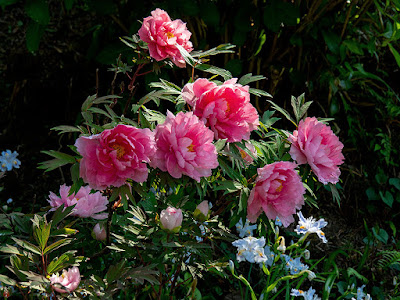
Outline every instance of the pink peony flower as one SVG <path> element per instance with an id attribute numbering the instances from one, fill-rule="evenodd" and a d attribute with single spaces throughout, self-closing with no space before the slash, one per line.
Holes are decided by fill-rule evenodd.
<path id="1" fill-rule="evenodd" d="M 102 241 L 106 239 L 107 235 L 106 231 L 103 225 L 101 225 L 98 223 L 94 226 L 93 230 L 96 240 Z"/>
<path id="2" fill-rule="evenodd" d="M 210 210 L 208 201 L 207 200 L 203 200 L 199 205 L 198 204 L 195 210 L 193 215 L 195 219 L 200 220 L 198 221 L 203 222 L 207 220 L 210 214 Z"/>
<path id="3" fill-rule="evenodd" d="M 223 139 L 227 138 L 227 142 L 237 142 L 243 139 L 247 141 L 250 137 L 250 132 L 256 129 L 259 124 L 259 117 L 257 111 L 250 102 L 249 87 L 238 84 L 236 78 L 227 81 L 219 86 L 205 79 L 199 78 L 191 85 L 184 87 L 182 96 L 185 101 L 194 107 L 194 114 L 208 126 L 211 128 L 215 135 L 215 139 Z"/>
<path id="4" fill-rule="evenodd" d="M 127 178 L 129 178 L 137 182 L 143 182 L 147 179 L 148 173 L 146 162 L 149 162 L 155 151 L 154 134 L 148 129 L 141 129 L 126 125 L 121 124 L 110 130 L 105 130 L 100 134 L 87 137 L 85 136 L 79 137 L 75 143 L 78 151 L 82 156 L 80 163 L 80 175 L 85 182 L 89 184 L 92 188 L 100 190 L 110 186 L 118 187 L 124 185 Z"/>
<path id="5" fill-rule="evenodd" d="M 51 211 L 55 210 L 63 204 L 65 208 L 76 204 L 72 212 L 72 215 L 85 218 L 90 217 L 97 219 L 103 219 L 107 218 L 107 213 L 98 214 L 107 209 L 108 199 L 99 192 L 94 193 L 90 193 L 91 189 L 89 186 L 85 186 L 81 187 L 77 193 L 69 194 L 71 187 L 65 185 L 65 184 L 60 186 L 60 197 L 55 194 L 56 193 L 50 192 L 49 199 L 48 201 L 52 207 Z"/>
<path id="6" fill-rule="evenodd" d="M 181 68 L 186 66 L 185 61 L 176 45 L 182 46 L 187 52 L 191 52 L 193 49 L 192 44 L 189 40 L 191 36 L 191 32 L 186 27 L 186 23 L 179 19 L 172 21 L 167 13 L 167 12 L 158 8 L 151 12 L 151 16 L 144 18 L 142 26 L 138 32 L 141 40 L 148 43 L 149 52 L 151 57 L 158 61 L 170 58 L 174 64 Z"/>
<path id="7" fill-rule="evenodd" d="M 168 171 L 171 176 L 175 178 L 181 178 L 183 174 L 188 176 L 199 182 L 201 177 L 206 177 L 211 176 L 211 169 L 218 167 L 217 154 L 216 147 L 212 144 L 213 138 L 213 133 L 191 112 L 184 113 L 180 112 L 175 116 L 168 110 L 166 121 L 162 124 L 157 126 L 155 130 L 155 135 L 157 150 L 155 155 L 151 162 L 151 166 L 157 167 L 163 171 Z"/>
<path id="8" fill-rule="evenodd" d="M 50 277 L 50 281 L 56 291 L 62 293 L 70 293 L 75 290 L 78 286 L 80 282 L 80 273 L 78 268 L 77 267 L 73 267 L 68 269 L 68 271 L 64 270 L 63 271 L 62 275 L 60 277 L 58 274 L 54 274 Z M 56 286 L 58 285 L 58 284 L 64 287 L 65 289 Z"/>
<path id="9" fill-rule="evenodd" d="M 178 232 L 182 223 L 183 217 L 181 209 L 177 209 L 173 207 L 169 207 L 166 209 L 161 211 L 160 217 L 161 227 L 169 231 L 173 231 Z"/>
<path id="10" fill-rule="evenodd" d="M 296 209 L 300 209 L 304 202 L 303 194 L 305 193 L 305 188 L 302 183 L 301 178 L 295 170 L 296 164 L 291 162 L 281 161 L 267 165 L 262 168 L 258 168 L 258 175 L 255 186 L 252 190 L 248 199 L 247 218 L 254 223 L 263 210 L 269 219 L 275 220 L 278 216 L 285 228 L 294 221 L 293 215 L 296 213 Z"/>
<path id="11" fill-rule="evenodd" d="M 330 127 L 318 121 L 315 117 L 311 118 L 307 117 L 304 121 L 302 119 L 299 123 L 298 130 L 294 130 L 293 135 L 288 136 L 292 144 L 289 152 L 293 160 L 300 164 L 308 163 L 313 171 L 317 176 L 319 181 L 324 184 L 330 183 L 334 184 L 338 182 L 340 174 L 339 165 L 343 164 L 344 158 L 342 153 L 343 145 L 332 131 Z"/>

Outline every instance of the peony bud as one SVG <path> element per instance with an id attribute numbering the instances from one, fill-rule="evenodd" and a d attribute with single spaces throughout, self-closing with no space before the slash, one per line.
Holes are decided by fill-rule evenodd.
<path id="1" fill-rule="evenodd" d="M 207 220 L 209 216 L 209 205 L 207 201 L 205 200 L 199 204 L 196 208 L 193 215 L 195 219 L 200 220 L 198 221 L 203 222 Z"/>
<path id="2" fill-rule="evenodd" d="M 181 227 L 183 217 L 181 209 L 177 209 L 173 207 L 169 207 L 166 209 L 161 211 L 160 217 L 161 227 L 163 229 L 175 233 L 179 232 L 179 231 Z"/>
<path id="3" fill-rule="evenodd" d="M 94 226 L 94 227 L 93 231 L 95 236 L 95 239 L 101 241 L 105 240 L 107 235 L 106 231 L 104 227 L 98 223 Z"/>

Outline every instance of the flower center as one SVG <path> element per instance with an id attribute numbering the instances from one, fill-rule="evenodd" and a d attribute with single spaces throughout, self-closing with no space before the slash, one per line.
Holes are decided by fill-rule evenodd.
<path id="1" fill-rule="evenodd" d="M 276 180 L 280 183 L 280 184 L 276 190 L 276 192 L 281 192 L 281 191 L 283 187 L 283 180 L 279 179 Z"/>
<path id="2" fill-rule="evenodd" d="M 169 39 L 174 37 L 174 34 L 173 33 L 168 31 L 166 34 L 168 39 Z"/>
<path id="3" fill-rule="evenodd" d="M 112 145 L 112 148 L 116 150 L 117 152 L 117 158 L 119 159 L 124 155 L 125 151 L 124 147 L 120 145 L 116 144 Z"/>
<path id="4" fill-rule="evenodd" d="M 239 151 L 242 158 L 244 159 L 245 158 L 247 153 L 243 150 L 242 149 Z"/>
<path id="5" fill-rule="evenodd" d="M 226 100 L 226 105 L 227 107 L 225 111 L 227 113 L 229 113 L 231 109 L 230 106 L 229 102 L 227 101 Z"/>
<path id="6" fill-rule="evenodd" d="M 192 144 L 190 144 L 187 148 L 189 152 L 194 152 L 194 145 Z"/>

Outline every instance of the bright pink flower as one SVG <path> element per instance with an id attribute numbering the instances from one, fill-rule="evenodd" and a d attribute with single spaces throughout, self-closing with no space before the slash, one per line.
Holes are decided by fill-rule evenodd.
<path id="1" fill-rule="evenodd" d="M 161 211 L 160 216 L 160 220 L 162 228 L 167 230 L 172 231 L 175 229 L 175 231 L 179 231 L 178 227 L 180 227 L 182 223 L 183 217 L 181 209 L 177 209 L 173 207 L 169 207 L 166 209 Z"/>
<path id="2" fill-rule="evenodd" d="M 78 151 L 82 156 L 80 163 L 80 175 L 84 181 L 88 183 L 92 188 L 100 190 L 110 186 L 118 187 L 125 184 L 126 179 L 131 179 L 137 182 L 143 182 L 147 179 L 148 173 L 146 162 L 148 163 L 155 152 L 154 134 L 147 128 L 143 129 L 121 124 L 110 130 L 105 130 L 100 134 L 87 137 L 83 136 L 77 139 L 75 145 Z"/>
<path id="3" fill-rule="evenodd" d="M 227 81 L 219 86 L 205 79 L 200 78 L 193 83 L 193 86 L 184 87 L 182 96 L 190 105 L 194 106 L 194 114 L 208 126 L 212 129 L 215 135 L 215 139 L 223 139 L 227 138 L 227 142 L 236 142 L 249 139 L 251 131 L 255 130 L 259 124 L 259 117 L 257 111 L 250 102 L 249 87 L 238 84 L 236 78 Z"/>
<path id="4" fill-rule="evenodd" d="M 151 162 L 151 166 L 157 167 L 163 171 L 168 171 L 171 176 L 175 178 L 181 178 L 183 174 L 188 176 L 199 182 L 201 177 L 206 177 L 211 176 L 211 170 L 218 167 L 217 152 L 215 146 L 212 144 L 213 140 L 213 132 L 208 128 L 191 112 L 184 113 L 180 112 L 175 116 L 168 110 L 166 121 L 162 124 L 157 126 L 155 130 L 155 137 L 157 148 L 156 154 Z"/>
<path id="5" fill-rule="evenodd" d="M 70 293 L 75 290 L 78 286 L 80 282 L 80 273 L 78 268 L 76 267 L 72 267 L 67 270 L 63 270 L 63 272 L 61 276 L 57 275 L 59 274 L 54 274 L 50 277 L 50 281 L 53 286 L 53 288 L 57 291 L 61 293 Z M 58 285 L 58 284 L 64 287 L 64 289 L 56 286 Z"/>
<path id="6" fill-rule="evenodd" d="M 324 184 L 330 183 L 334 184 L 338 182 L 340 174 L 340 170 L 338 166 L 342 164 L 344 160 L 344 157 L 342 153 L 343 145 L 338 138 L 333 132 L 330 127 L 320 122 L 314 117 L 310 118 L 308 117 L 303 121 L 302 119 L 299 123 L 298 130 L 294 130 L 293 135 L 288 136 L 292 144 L 289 152 L 293 160 L 300 164 L 308 163 L 313 171 L 317 176 L 319 181 Z"/>
<path id="7" fill-rule="evenodd" d="M 107 217 L 107 213 L 98 214 L 107 209 L 108 199 L 99 192 L 94 193 L 90 193 L 91 189 L 89 186 L 85 186 L 81 187 L 77 193 L 74 193 L 69 196 L 70 188 L 72 187 L 66 186 L 65 184 L 60 186 L 60 197 L 55 194 L 56 193 L 50 192 L 49 199 L 48 201 L 53 208 L 51 210 L 53 211 L 63 204 L 65 208 L 76 204 L 73 210 L 71 215 L 85 218 L 87 217 L 91 217 L 95 219 L 104 219 Z"/>
<path id="8" fill-rule="evenodd" d="M 186 23 L 179 19 L 172 21 L 167 13 L 167 12 L 158 8 L 151 12 L 151 16 L 144 18 L 142 25 L 138 33 L 139 33 L 140 39 L 147 43 L 149 48 L 150 56 L 156 60 L 160 61 L 170 57 L 173 63 L 179 67 L 185 67 L 185 61 L 176 45 L 182 46 L 187 52 L 191 52 L 193 49 L 192 44 L 189 40 L 191 36 L 191 32 L 186 27 Z"/>
<path id="9" fill-rule="evenodd" d="M 285 228 L 294 221 L 293 215 L 296 213 L 296 209 L 300 209 L 304 202 L 303 194 L 305 193 L 305 188 L 302 183 L 301 178 L 295 170 L 296 164 L 291 162 L 283 161 L 270 164 L 258 169 L 258 175 L 255 186 L 252 190 L 248 199 L 247 218 L 254 223 L 263 210 L 269 219 L 275 220 L 278 216 Z"/>
<path id="10" fill-rule="evenodd" d="M 102 241 L 106 239 L 107 235 L 106 231 L 103 225 L 101 225 L 98 223 L 94 226 L 93 230 L 96 240 Z"/>

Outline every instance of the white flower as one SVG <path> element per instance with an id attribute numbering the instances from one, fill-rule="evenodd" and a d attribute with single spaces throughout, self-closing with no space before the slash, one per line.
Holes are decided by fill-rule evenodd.
<path id="1" fill-rule="evenodd" d="M 317 221 L 312 217 L 306 219 L 302 214 L 302 212 L 298 212 L 297 214 L 299 218 L 299 221 L 295 231 L 299 234 L 315 233 L 317 234 L 319 238 L 321 238 L 324 243 L 328 243 L 324 233 L 321 229 L 327 225 L 328 223 L 323 219 L 321 219 Z"/>
<path id="2" fill-rule="evenodd" d="M 322 299 L 320 298 L 316 295 L 315 296 L 315 291 L 311 286 L 308 291 L 306 291 L 294 289 L 291 290 L 291 296 L 302 296 L 304 299 L 309 300 L 318 300 Z"/>
<path id="3" fill-rule="evenodd" d="M 265 256 L 263 247 L 265 246 L 265 238 L 263 237 L 259 239 L 250 236 L 236 241 L 231 244 L 238 248 L 237 258 L 238 262 L 245 261 L 252 263 L 262 263 L 267 261 L 267 257 Z"/>

